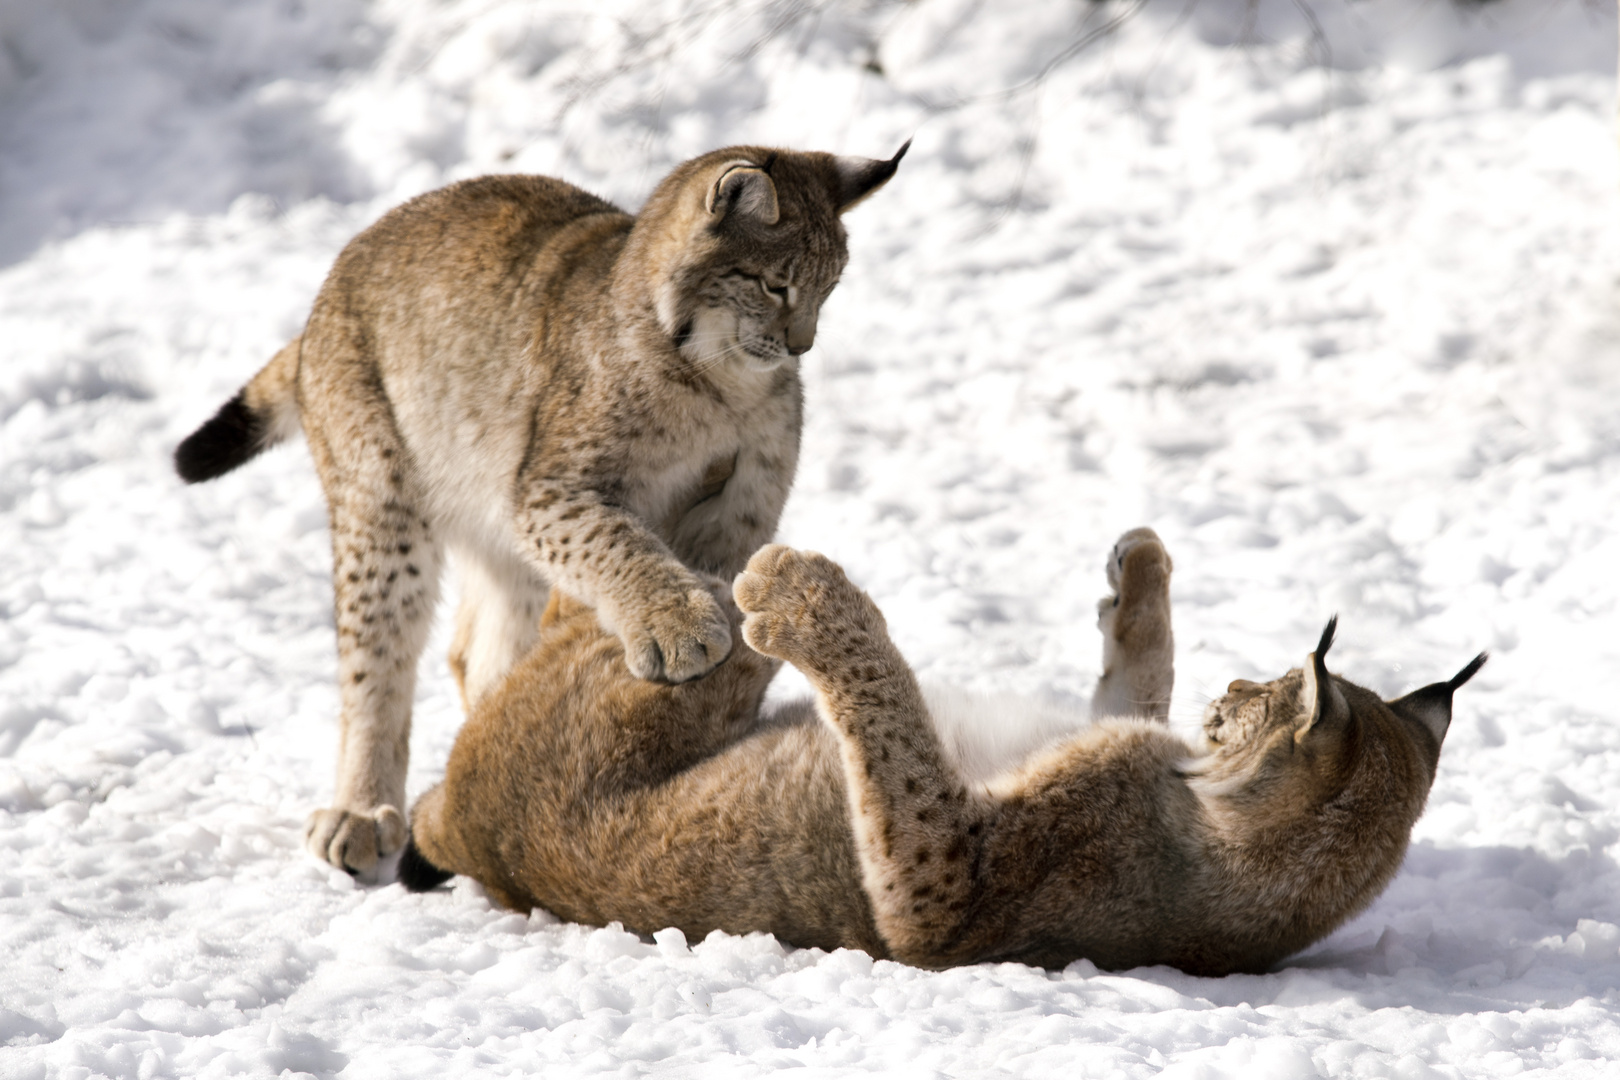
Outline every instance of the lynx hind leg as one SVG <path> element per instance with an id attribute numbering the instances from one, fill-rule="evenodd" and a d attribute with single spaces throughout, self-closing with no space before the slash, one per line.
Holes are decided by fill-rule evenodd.
<path id="1" fill-rule="evenodd" d="M 402 499 L 371 499 L 362 491 L 329 489 L 334 557 L 334 586 L 339 660 L 340 730 L 334 805 L 310 815 L 304 839 L 314 855 L 369 881 L 380 858 L 399 850 L 405 842 L 405 783 L 417 662 L 426 641 L 437 596 L 441 554 L 427 523 Z"/>
<path id="2" fill-rule="evenodd" d="M 333 804 L 310 815 L 304 842 L 314 855 L 365 880 L 373 879 L 379 859 L 400 849 L 405 842 L 405 786 L 417 662 L 427 638 L 438 594 L 442 551 L 405 464 L 407 458 L 388 411 L 369 386 L 353 386 L 353 372 L 359 365 L 342 336 L 314 334 L 316 319 L 312 316 L 300 382 L 308 440 L 329 504 L 333 558 L 334 612 L 337 631 L 340 725 Z M 310 364 L 310 356 L 326 356 L 326 363 Z"/>
<path id="3" fill-rule="evenodd" d="M 465 715 L 470 715 L 480 700 L 498 685 L 511 667 L 533 647 L 538 636 L 540 620 L 548 600 L 548 587 L 526 567 L 514 563 L 494 569 L 482 559 L 466 558 L 457 560 L 461 573 L 461 592 L 448 662 L 461 694 Z"/>
<path id="4" fill-rule="evenodd" d="M 1108 556 L 1105 575 L 1114 593 L 1098 602 L 1099 626 L 1103 639 L 1103 671 L 1092 699 L 1092 717 L 1138 717 L 1167 721 L 1174 680 L 1174 663 L 1169 586 L 1172 564 L 1163 544 L 1151 528 L 1132 529 L 1121 536 Z"/>

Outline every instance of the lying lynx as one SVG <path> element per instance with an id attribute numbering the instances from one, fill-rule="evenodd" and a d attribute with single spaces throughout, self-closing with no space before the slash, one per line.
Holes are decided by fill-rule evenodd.
<path id="1" fill-rule="evenodd" d="M 442 551 L 456 552 L 465 584 L 450 661 L 469 711 L 533 644 L 550 585 L 587 604 L 620 639 L 630 674 L 675 683 L 704 675 L 732 650 L 732 625 L 694 570 L 731 575 L 772 535 L 796 469 L 803 400 L 796 359 L 813 344 L 819 314 L 848 257 L 840 215 L 891 178 L 906 147 L 888 161 L 732 146 L 685 163 L 663 181 L 636 217 L 561 181 L 535 176 L 492 176 L 455 184 L 395 208 L 345 247 L 316 298 L 305 330 L 175 452 L 177 469 L 188 482 L 215 478 L 303 427 L 330 506 L 342 724 L 334 806 L 311 816 L 305 840 L 319 857 L 361 874 L 403 843 L 406 765 L 416 666 L 437 600 Z"/>
<path id="2" fill-rule="evenodd" d="M 1333 621 L 1304 666 L 1264 685 L 1237 680 L 1207 711 L 1201 751 L 1172 735 L 1164 723 L 1173 678 L 1168 583 L 1172 564 L 1151 529 L 1124 535 L 1107 562 L 1114 593 L 1099 605 L 1105 662 L 1089 725 L 1076 717 L 1045 743 L 1011 741 L 989 754 L 945 720 L 961 703 L 925 699 L 875 605 L 826 558 L 771 545 L 754 556 L 733 587 L 747 644 L 704 682 L 672 687 L 638 683 L 625 675 L 617 644 L 583 611 L 554 597 L 535 650 L 469 720 L 453 750 L 445 780 L 417 802 L 400 878 L 411 888 L 429 888 L 456 872 L 476 877 L 499 903 L 523 910 L 539 904 L 566 918 L 651 932 L 670 924 L 693 934 L 764 931 L 799 946 L 852 947 L 928 968 L 1007 959 L 1056 968 L 1082 956 L 1110 969 L 1165 963 L 1200 975 L 1263 970 L 1325 935 L 1374 898 L 1396 871 L 1433 779 L 1455 691 L 1480 668 L 1483 653 L 1453 678 L 1389 702 L 1326 671 Z M 813 683 L 818 713 L 761 720 L 760 701 L 777 665 L 767 656 L 791 661 Z"/>

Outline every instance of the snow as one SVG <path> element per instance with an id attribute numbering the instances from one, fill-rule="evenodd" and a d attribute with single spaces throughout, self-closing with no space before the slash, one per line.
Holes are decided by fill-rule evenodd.
<path id="1" fill-rule="evenodd" d="M 286 0 L 0 1 L 0 1076 L 13 1077 L 596 1075 L 750 1076 L 792 1067 L 812 1076 L 1607 1076 L 1620 1054 L 1620 855 L 1620 332 L 1613 7 L 1579 0 L 1301 0 L 1073 3 L 1039 0 L 569 2 Z M 298 329 L 328 264 L 350 235 L 402 198 L 456 178 L 505 168 L 557 174 L 632 207 L 675 162 L 726 142 L 756 141 L 883 156 L 917 137 L 895 182 L 849 217 L 853 259 L 804 366 L 809 398 L 803 462 L 781 537 L 835 556 L 877 598 L 920 673 L 972 689 L 1082 701 L 1098 671 L 1094 616 L 1105 550 L 1122 529 L 1151 523 L 1177 560 L 1178 725 L 1234 677 L 1270 677 L 1301 660 L 1329 613 L 1341 615 L 1336 669 L 1389 695 L 1450 674 L 1483 647 L 1494 659 L 1460 697 L 1432 796 L 1402 874 L 1367 912 L 1272 975 L 1207 980 L 1160 968 L 1122 973 L 987 966 L 934 973 L 752 937 L 631 934 L 498 910 L 468 881 L 426 896 L 358 884 L 302 854 L 300 825 L 330 795 L 336 703 L 324 504 L 304 448 L 279 449 L 216 483 L 185 489 L 168 464 L 171 449 Z M 443 618 L 419 682 L 410 790 L 437 778 L 459 721 Z"/>

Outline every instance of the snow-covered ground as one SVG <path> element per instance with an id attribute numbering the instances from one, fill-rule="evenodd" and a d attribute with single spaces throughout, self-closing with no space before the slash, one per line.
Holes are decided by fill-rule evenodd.
<path id="1" fill-rule="evenodd" d="M 1465 9 L 1441 0 L 934 0 L 382 1 L 0 0 L 0 1076 L 756 1075 L 793 1066 L 812 1076 L 1611 1076 L 1620 1054 L 1620 269 L 1614 112 L 1615 15 L 1607 0 L 1511 0 Z M 298 329 L 327 265 L 349 236 L 404 196 L 493 169 L 551 172 L 634 207 L 670 165 L 713 146 L 746 140 L 881 156 L 917 137 L 897 180 L 849 218 L 853 259 L 804 366 L 810 404 L 803 463 L 781 536 L 835 556 L 874 594 L 919 670 L 975 688 L 1083 698 L 1098 666 L 1093 607 L 1105 549 L 1124 527 L 1153 524 L 1175 555 L 1182 725 L 1233 676 L 1269 677 L 1300 661 L 1329 613 L 1341 614 L 1338 670 L 1389 694 L 1450 674 L 1482 647 L 1494 660 L 1464 693 L 1406 868 L 1372 909 L 1273 975 L 1207 980 L 1160 968 L 1119 974 L 990 966 L 937 973 L 725 935 L 689 943 L 500 912 L 470 883 L 428 895 L 358 885 L 301 853 L 301 821 L 330 795 L 336 707 L 324 503 L 303 447 L 279 450 L 214 484 L 184 489 L 169 467 L 170 449 Z M 460 719 L 440 630 L 419 684 L 411 791 L 436 779 Z"/>

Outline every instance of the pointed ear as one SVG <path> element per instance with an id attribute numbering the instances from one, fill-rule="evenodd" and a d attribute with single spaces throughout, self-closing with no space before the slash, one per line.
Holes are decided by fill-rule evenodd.
<path id="1" fill-rule="evenodd" d="M 1454 692 L 1473 677 L 1488 659 L 1488 653 L 1481 652 L 1450 680 L 1428 685 L 1389 703 L 1390 708 L 1404 718 L 1420 723 L 1434 735 L 1437 744 L 1442 743 L 1449 728 Z"/>
<path id="2" fill-rule="evenodd" d="M 773 225 L 779 220 L 780 211 L 776 188 L 769 174 L 770 165 L 774 163 L 775 154 L 763 166 L 747 160 L 734 160 L 723 165 L 705 200 L 705 209 L 718 220 L 733 217 L 751 220 L 763 225 Z"/>
<path id="3" fill-rule="evenodd" d="M 1334 642 L 1337 620 L 1336 614 L 1327 623 L 1314 652 L 1309 655 L 1304 666 L 1304 678 L 1301 696 L 1301 706 L 1309 714 L 1294 735 L 1296 743 L 1301 741 L 1311 732 L 1318 729 L 1327 730 L 1343 722 L 1349 715 L 1348 705 L 1326 669 L 1324 658 Z"/>
<path id="4" fill-rule="evenodd" d="M 882 187 L 893 176 L 911 144 L 909 138 L 891 159 L 886 160 L 839 156 L 834 159 L 839 179 L 839 189 L 837 196 L 839 213 L 846 212 Z"/>

